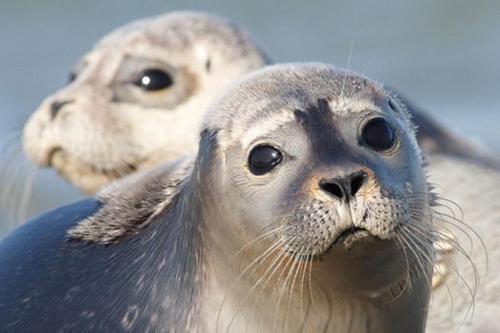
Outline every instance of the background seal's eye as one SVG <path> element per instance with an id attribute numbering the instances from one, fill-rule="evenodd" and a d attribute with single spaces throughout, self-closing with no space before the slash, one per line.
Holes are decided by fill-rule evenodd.
<path id="1" fill-rule="evenodd" d="M 168 88 L 173 84 L 173 80 L 171 76 L 166 72 L 162 70 L 153 68 L 151 69 L 147 69 L 140 73 L 137 78 L 133 83 L 137 86 L 147 91 L 156 91 Z"/>
<path id="2" fill-rule="evenodd" d="M 381 118 L 376 118 L 367 122 L 362 131 L 361 138 L 362 143 L 367 146 L 377 151 L 382 151 L 387 150 L 393 147 L 395 142 L 395 134 L 393 129 L 385 119 Z"/>
<path id="3" fill-rule="evenodd" d="M 249 156 L 248 164 L 251 172 L 256 175 L 261 175 L 266 173 L 270 171 L 277 165 L 282 161 L 282 156 L 281 152 L 274 148 L 270 146 L 258 146 L 253 148 Z"/>

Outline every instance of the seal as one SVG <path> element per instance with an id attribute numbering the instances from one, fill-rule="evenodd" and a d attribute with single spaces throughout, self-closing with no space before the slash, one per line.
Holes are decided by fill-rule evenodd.
<path id="1" fill-rule="evenodd" d="M 435 154 L 428 158 L 429 181 L 440 191 L 439 195 L 448 199 L 437 203 L 442 206 L 435 218 L 448 220 L 439 233 L 445 233 L 436 244 L 436 248 L 441 253 L 435 263 L 435 280 L 439 282 L 432 293 L 431 306 L 429 312 L 428 332 L 494 332 L 498 330 L 498 313 L 500 313 L 500 251 L 497 244 L 500 237 L 500 208 L 498 204 L 500 196 L 500 174 L 496 168 L 484 165 L 483 160 L 470 160 L 451 154 Z"/>
<path id="2" fill-rule="evenodd" d="M 93 193 L 107 183 L 165 160 L 171 160 L 196 151 L 197 135 L 202 116 L 209 103 L 231 81 L 269 62 L 265 55 L 246 32 L 227 20 L 206 14 L 193 12 L 174 12 L 167 14 L 130 23 L 105 36 L 89 53 L 85 55 L 71 75 L 69 85 L 46 99 L 29 119 L 23 132 L 23 146 L 28 157 L 38 165 L 53 167 L 65 178 L 85 193 Z"/>
<path id="3" fill-rule="evenodd" d="M 180 161 L 169 167 L 167 181 L 159 169 L 150 177 L 136 177 L 107 193 L 108 200 L 88 200 L 58 209 L 22 226 L 0 243 L 0 331 L 87 331 L 251 331 L 424 332 L 432 269 L 432 203 L 413 126 L 404 106 L 393 100 L 379 84 L 359 75 L 321 64 L 290 64 L 273 66 L 259 71 L 234 84 L 212 106 L 203 123 L 198 153 L 194 161 Z"/>

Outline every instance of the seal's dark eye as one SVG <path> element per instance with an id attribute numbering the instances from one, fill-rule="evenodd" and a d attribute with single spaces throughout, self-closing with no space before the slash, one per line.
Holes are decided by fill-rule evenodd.
<path id="1" fill-rule="evenodd" d="M 170 87 L 173 83 L 172 77 L 166 72 L 162 70 L 152 68 L 154 69 L 147 69 L 140 73 L 136 79 L 133 83 L 137 86 L 147 91 L 156 91 L 164 89 Z"/>
<path id="2" fill-rule="evenodd" d="M 277 165 L 282 161 L 282 154 L 276 149 L 270 146 L 257 146 L 250 153 L 248 162 L 250 170 L 253 174 L 257 175 L 261 175 L 266 173 L 270 171 Z"/>
<path id="3" fill-rule="evenodd" d="M 361 138 L 363 144 L 377 151 L 383 151 L 392 148 L 395 142 L 395 134 L 393 129 L 384 118 L 376 118 L 369 121 L 365 126 L 362 131 Z"/>

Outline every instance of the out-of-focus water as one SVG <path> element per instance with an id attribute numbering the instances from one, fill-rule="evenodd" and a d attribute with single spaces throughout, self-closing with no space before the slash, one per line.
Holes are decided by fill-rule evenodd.
<path id="1" fill-rule="evenodd" d="M 43 98 L 65 84 L 70 70 L 80 56 L 102 36 L 111 30 L 132 20 L 174 10 L 193 9 L 213 12 L 230 18 L 248 29 L 276 61 L 323 61 L 350 68 L 396 87 L 421 104 L 450 128 L 500 153 L 500 136 L 497 129 L 500 117 L 500 1 L 437 0 L 403 1 L 395 0 L 379 1 L 327 0 L 233 1 L 229 0 L 201 1 L 118 0 L 98 1 L 27 0 L 19 1 L 0 0 L 0 143 L 10 133 L 21 130 L 23 123 Z M 80 198 L 78 192 L 52 172 L 43 170 L 36 173 L 28 216 Z M 2 152 L 0 156 L 0 176 L 8 164 L 21 182 L 29 175 L 11 163 L 17 163 Z M 0 197 L 5 191 L 6 175 L 0 178 Z"/>

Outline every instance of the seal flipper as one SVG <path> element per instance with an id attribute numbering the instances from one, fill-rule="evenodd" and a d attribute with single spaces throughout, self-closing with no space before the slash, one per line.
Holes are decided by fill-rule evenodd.
<path id="1" fill-rule="evenodd" d="M 174 202 L 182 183 L 190 173 L 194 162 L 187 158 L 173 163 L 164 163 L 152 169 L 125 179 L 105 189 L 98 194 L 99 199 L 103 204 L 101 209 L 93 215 L 87 218 L 68 231 L 69 239 L 87 241 L 95 243 L 106 244 L 116 243 L 128 235 L 135 234 L 152 222 L 153 218 L 169 207 Z"/>

